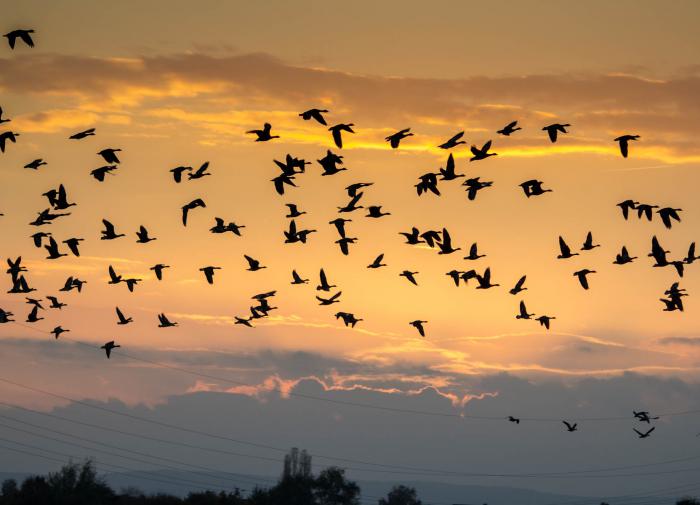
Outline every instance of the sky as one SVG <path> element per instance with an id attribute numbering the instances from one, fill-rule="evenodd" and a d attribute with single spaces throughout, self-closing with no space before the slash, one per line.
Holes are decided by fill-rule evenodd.
<path id="1" fill-rule="evenodd" d="M 700 121 L 697 2 L 430 2 L 360 2 L 332 6 L 326 2 L 197 2 L 163 1 L 106 3 L 29 1 L 6 8 L 2 29 L 33 27 L 36 47 L 0 48 L 0 105 L 11 122 L 1 126 L 22 134 L 0 157 L 0 229 L 4 257 L 21 257 L 39 297 L 58 294 L 67 308 L 43 311 L 37 324 L 0 324 L 2 378 L 76 399 L 106 402 L 188 424 L 193 401 L 207 418 L 229 401 L 266 419 L 294 418 L 296 428 L 277 440 L 280 446 L 304 445 L 318 453 L 338 429 L 343 441 L 330 445 L 336 453 L 416 464 L 423 454 L 434 468 L 461 468 L 454 439 L 433 417 L 391 416 L 371 408 L 300 404 L 295 391 L 411 410 L 567 419 L 628 416 L 633 408 L 666 413 L 697 409 L 699 318 L 693 301 L 700 284 L 693 264 L 680 280 L 672 268 L 652 268 L 651 238 L 656 235 L 673 259 L 682 259 L 697 236 L 700 150 L 695 139 Z M 468 448 L 493 469 L 516 472 L 536 449 L 533 465 L 546 473 L 563 446 L 580 453 L 568 462 L 573 469 L 596 467 L 602 457 L 620 464 L 686 457 L 697 440 L 692 419 L 665 416 L 642 450 L 630 428 L 571 434 L 520 425 L 529 438 L 512 438 L 511 425 L 480 423 Z M 56 238 L 82 237 L 81 256 L 48 261 L 28 236 L 38 230 L 27 224 L 48 205 L 42 193 L 63 183 L 67 188 L 72 214 L 47 227 Z M 419 175 L 444 167 L 448 153 L 436 146 L 461 130 L 468 144 L 452 149 L 458 172 L 495 183 L 469 202 L 459 181 L 439 183 L 442 195 L 415 195 Z M 391 215 L 375 220 L 353 212 L 346 229 L 357 241 L 344 256 L 330 221 L 348 200 L 346 185 L 369 181 L 362 204 L 382 206 Z M 668 231 L 659 220 L 624 220 L 616 203 L 626 199 L 682 209 L 680 222 Z M 13 405 L 47 411 L 68 408 L 66 400 L 2 382 L 2 398 Z M 399 233 L 447 227 L 459 251 L 451 255 L 405 244 Z M 287 153 L 312 162 L 283 197 L 276 194 L 271 181 Z M 251 328 L 233 324 L 233 316 L 247 316 L 253 294 L 276 289 L 275 311 Z M 328 108 L 328 124 L 353 123 L 355 131 L 338 150 L 325 127 L 297 116 L 310 107 Z M 498 287 L 488 290 L 454 285 L 445 272 L 490 267 Z M 296 224 L 316 230 L 305 244 L 284 244 L 286 203 L 296 203 L 305 213 Z M 106 147 L 121 148 L 119 169 L 102 184 L 88 174 L 104 163 L 96 153 Z M 342 293 L 339 305 L 318 307 L 315 287 L 321 267 Z M 689 292 L 685 312 L 664 312 L 660 296 L 676 280 Z M 198 166 L 209 160 L 211 177 L 175 184 L 168 170 L 179 165 Z M 528 487 L 586 494 L 589 482 L 530 479 Z M 559 235 L 578 251 L 589 230 L 600 247 L 568 260 L 557 260 Z M 21 295 L 3 294 L 12 284 L 7 276 L 0 304 L 22 322 L 30 309 Z M 324 178 L 317 162 L 329 149 L 343 156 L 347 170 Z M 403 424 L 402 436 L 415 439 L 414 451 L 404 451 L 398 440 L 374 438 L 387 425 Z M 241 237 L 208 233 L 216 216 L 245 225 Z M 549 332 L 535 322 L 515 319 L 521 299 L 533 313 L 555 316 Z M 144 279 L 131 294 L 124 285 L 107 285 L 109 264 L 124 276 Z M 35 460 L 20 461 L 8 454 L 0 458 L 1 471 L 44 468 Z M 517 185 L 535 177 L 552 192 L 528 200 Z M 123 345 L 110 360 L 74 341 L 100 345 L 109 339 Z M 497 156 L 471 163 L 468 146 L 490 141 Z M 257 143 L 246 132 L 267 122 L 281 138 Z M 383 137 L 408 126 L 415 134 L 393 151 Z M 69 274 L 88 281 L 82 293 L 57 293 Z M 240 421 L 249 439 L 269 439 L 271 427 Z M 600 489 L 638 491 L 639 483 L 601 478 Z M 99 241 L 103 217 L 127 236 L 113 241 Z M 197 197 L 208 207 L 192 211 L 187 228 L 180 221 L 180 207 Z M 572 124 L 554 145 L 541 128 L 555 122 Z M 622 134 L 640 134 L 624 159 L 613 139 Z M 305 438 L 301 427 L 320 412 L 329 423 Z M 594 270 L 589 291 L 581 289 L 572 273 L 584 267 Z M 340 309 L 364 319 L 349 329 L 333 316 Z M 627 266 L 611 264 L 623 244 L 637 260 Z M 144 224 L 157 240 L 146 245 L 135 243 L 137 227 Z M 506 138 L 495 132 L 516 118 L 523 129 Z M 210 286 L 198 269 L 208 264 L 221 267 Z M 116 326 L 115 305 L 134 318 L 133 325 Z M 486 257 L 473 262 L 462 259 L 474 241 Z M 268 268 L 249 273 L 243 254 L 259 259 Z M 160 262 L 171 265 L 159 283 L 148 268 Z M 174 328 L 156 328 L 158 312 L 180 323 Z M 76 142 L 67 136 L 93 126 L 97 135 Z M 507 292 L 523 274 L 528 289 L 515 297 Z M 57 341 L 45 333 L 58 324 L 71 331 Z M 689 477 L 682 473 L 656 477 L 660 486 Z M 21 167 L 38 157 L 49 163 L 35 172 Z M 382 252 L 388 267 L 375 270 L 365 268 Z M 404 270 L 418 271 L 416 287 L 397 275 Z M 427 319 L 425 339 L 407 323 Z M 311 282 L 290 286 L 292 268 Z M 361 428 L 338 427 L 335 415 Z M 512 466 L 501 463 L 503 451 L 511 451 Z M 436 437 L 416 436 L 419 425 Z M 255 470 L 274 475 L 272 466 Z"/>

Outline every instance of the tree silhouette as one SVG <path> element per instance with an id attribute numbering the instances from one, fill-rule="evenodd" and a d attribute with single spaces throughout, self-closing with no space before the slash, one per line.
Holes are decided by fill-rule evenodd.
<path id="1" fill-rule="evenodd" d="M 417 497 L 416 490 L 413 488 L 401 485 L 397 486 L 394 486 L 388 494 L 386 498 L 381 498 L 379 501 L 379 505 L 422 505 L 422 502 Z"/>
<path id="2" fill-rule="evenodd" d="M 359 505 L 359 500 L 360 488 L 355 482 L 346 480 L 344 470 L 336 467 L 331 467 L 322 471 L 316 479 L 315 484 L 315 497 L 319 505 Z"/>

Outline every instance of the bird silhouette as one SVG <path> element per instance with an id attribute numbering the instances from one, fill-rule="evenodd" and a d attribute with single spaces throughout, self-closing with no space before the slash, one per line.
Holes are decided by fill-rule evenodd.
<path id="1" fill-rule="evenodd" d="M 464 174 L 456 174 L 455 169 L 455 162 L 452 153 L 450 153 L 444 168 L 439 169 L 441 176 L 440 180 L 447 181 L 453 180 L 457 178 L 464 177 Z"/>
<path id="2" fill-rule="evenodd" d="M 182 220 L 183 226 L 186 226 L 188 217 L 190 211 L 197 208 L 206 208 L 206 204 L 201 198 L 193 199 L 190 203 L 184 205 L 182 208 Z"/>
<path id="3" fill-rule="evenodd" d="M 21 272 L 27 272 L 27 268 L 21 265 L 22 259 L 21 255 L 14 260 L 14 262 L 11 258 L 7 258 L 6 262 L 7 262 L 9 268 L 6 271 L 11 277 L 14 282 L 19 276 Z"/>
<path id="4" fill-rule="evenodd" d="M 390 146 L 394 149 L 398 148 L 401 140 L 407 137 L 415 135 L 412 133 L 410 133 L 410 128 L 406 128 L 386 137 L 385 136 L 385 140 L 390 143 Z"/>
<path id="5" fill-rule="evenodd" d="M 90 136 L 94 136 L 95 134 L 95 128 L 91 128 L 74 134 L 69 137 L 69 139 L 76 140 L 81 140 Z"/>
<path id="6" fill-rule="evenodd" d="M 125 317 L 123 313 L 119 308 L 120 307 L 115 307 L 115 309 L 118 320 L 117 324 L 120 325 L 126 325 L 133 322 L 133 318 L 131 317 Z"/>
<path id="7" fill-rule="evenodd" d="M 350 185 L 345 188 L 350 198 L 354 198 L 357 194 L 358 190 L 359 190 L 366 187 L 372 186 L 374 184 L 371 182 L 367 183 L 365 182 L 361 182 L 359 183 L 354 183 Z"/>
<path id="8" fill-rule="evenodd" d="M 8 122 L 12 121 L 11 120 L 6 118 L 3 118 L 3 110 L 1 106 L 0 109 L 0 124 Z"/>
<path id="9" fill-rule="evenodd" d="M 209 172 L 207 172 L 209 165 L 209 161 L 205 161 L 195 172 L 191 172 L 191 171 L 187 174 L 188 180 L 192 180 L 199 179 L 203 177 L 213 175 Z"/>
<path id="10" fill-rule="evenodd" d="M 552 192 L 552 189 L 543 189 L 542 186 L 543 182 L 536 179 L 532 179 L 522 183 L 519 185 L 523 190 L 526 197 L 529 198 L 533 196 L 539 196 L 547 192 Z"/>
<path id="11" fill-rule="evenodd" d="M 633 429 L 640 439 L 647 438 L 649 437 L 651 433 L 655 430 L 655 427 L 651 427 L 650 429 L 643 433 L 638 430 L 635 428 L 633 428 Z"/>
<path id="12" fill-rule="evenodd" d="M 516 424 L 520 424 L 520 419 L 512 416 L 508 416 L 508 421 L 509 421 Z"/>
<path id="13" fill-rule="evenodd" d="M 264 123 L 263 129 L 254 130 L 246 131 L 246 134 L 251 134 L 256 135 L 256 142 L 262 142 L 271 140 L 277 138 L 281 138 L 276 135 L 271 135 L 271 129 L 272 127 L 270 123 Z"/>
<path id="14" fill-rule="evenodd" d="M 261 266 L 260 261 L 257 260 L 247 255 L 244 255 L 244 257 L 248 263 L 249 267 L 247 270 L 250 271 L 256 271 L 264 268 L 268 268 L 265 266 Z"/>
<path id="15" fill-rule="evenodd" d="M 441 194 L 437 186 L 438 184 L 437 174 L 433 173 L 427 173 L 419 177 L 419 183 L 415 185 L 417 191 L 418 197 L 429 191 L 438 196 Z"/>
<path id="16" fill-rule="evenodd" d="M 214 280 L 214 274 L 215 270 L 221 269 L 221 267 L 213 266 L 207 266 L 199 269 L 199 271 L 203 272 L 208 283 L 209 284 L 213 284 Z"/>
<path id="17" fill-rule="evenodd" d="M 106 148 L 96 153 L 104 159 L 106 163 L 112 165 L 121 163 L 116 153 L 121 151 L 121 149 L 110 148 Z"/>
<path id="18" fill-rule="evenodd" d="M 294 175 L 287 175 L 283 173 L 270 180 L 273 182 L 276 192 L 280 195 L 285 195 L 285 184 L 293 187 L 297 187 L 294 181 Z"/>
<path id="19" fill-rule="evenodd" d="M 512 295 L 516 295 L 522 291 L 529 289 L 523 286 L 526 280 L 526 275 L 523 275 L 517 282 L 515 285 L 509 292 Z"/>
<path id="20" fill-rule="evenodd" d="M 159 323 L 158 327 L 161 328 L 173 327 L 178 326 L 177 322 L 170 321 L 167 316 L 163 313 L 159 313 L 158 316 Z"/>
<path id="21" fill-rule="evenodd" d="M 660 416 L 651 417 L 650 413 L 648 411 L 644 411 L 636 412 L 638 411 L 633 411 L 633 416 L 638 420 L 641 422 L 645 422 L 650 425 L 652 419 L 653 420 L 658 420 Z"/>
<path id="22" fill-rule="evenodd" d="M 333 153 L 329 150 L 327 150 L 326 156 L 316 161 L 320 164 L 324 171 L 321 175 L 323 176 L 327 176 L 336 174 L 341 171 L 347 170 L 347 167 L 337 167 L 343 164 L 343 156 L 338 155 Z"/>
<path id="23" fill-rule="evenodd" d="M 105 352 L 108 359 L 110 358 L 112 350 L 121 347 L 121 346 L 117 344 L 115 344 L 115 341 L 108 341 L 102 346 L 101 347 Z"/>
<path id="24" fill-rule="evenodd" d="M 343 124 L 345 123 L 340 123 L 330 127 L 328 130 L 331 131 L 332 135 L 335 145 L 339 148 L 343 148 L 342 132 L 353 133 L 354 135 L 355 131 L 351 127 L 355 125 L 353 123 Z"/>
<path id="25" fill-rule="evenodd" d="M 109 279 L 108 284 L 116 284 L 121 283 L 123 279 L 122 276 L 117 274 L 112 265 L 108 265 L 108 271 Z"/>
<path id="26" fill-rule="evenodd" d="M 428 323 L 428 321 L 420 320 L 415 320 L 409 323 L 409 324 L 417 329 L 421 337 L 425 337 L 425 330 L 423 325 L 427 323 Z"/>
<path id="27" fill-rule="evenodd" d="M 16 40 L 19 38 L 29 47 L 32 48 L 34 47 L 34 42 L 31 35 L 35 31 L 32 29 L 17 29 L 2 35 L 8 39 L 9 46 L 11 49 L 15 49 Z"/>
<path id="28" fill-rule="evenodd" d="M 620 253 L 616 255 L 616 258 L 613 264 L 623 265 L 631 262 L 638 257 L 632 257 L 630 256 L 626 247 L 622 246 Z"/>
<path id="29" fill-rule="evenodd" d="M 70 330 L 69 329 L 65 329 L 60 326 L 56 326 L 50 333 L 54 335 L 55 339 L 58 339 L 62 333 L 70 332 Z"/>
<path id="30" fill-rule="evenodd" d="M 425 242 L 419 238 L 420 232 L 418 228 L 412 227 L 411 232 L 400 232 L 398 233 L 406 238 L 406 244 L 414 245 L 419 244 Z"/>
<path id="31" fill-rule="evenodd" d="M 139 229 L 136 233 L 137 237 L 137 243 L 142 243 L 144 244 L 157 239 L 149 236 L 148 231 L 142 224 Z"/>
<path id="32" fill-rule="evenodd" d="M 440 255 L 450 254 L 462 249 L 452 247 L 452 240 L 450 235 L 447 229 L 443 227 L 442 234 L 439 240 L 436 244 L 440 250 L 438 253 Z M 430 245 L 429 239 L 427 237 L 430 235 L 426 235 L 427 232 L 421 235 L 426 241 Z"/>
<path id="33" fill-rule="evenodd" d="M 215 225 L 209 229 L 210 232 L 216 234 L 222 234 L 228 232 L 230 232 L 238 236 L 242 236 L 240 230 L 246 227 L 245 225 L 238 225 L 234 222 L 230 222 L 226 224 L 223 219 L 219 217 L 215 217 Z"/>
<path id="34" fill-rule="evenodd" d="M 328 223 L 331 224 L 335 226 L 338 232 L 341 237 L 342 238 L 346 236 L 345 223 L 350 222 L 353 220 L 341 218 L 337 218 L 333 220 Z"/>
<path id="35" fill-rule="evenodd" d="M 109 221 L 103 218 L 102 222 L 105 229 L 101 231 L 101 240 L 112 240 L 121 237 L 125 236 L 125 234 L 117 234 L 115 230 L 115 226 Z"/>
<path id="36" fill-rule="evenodd" d="M 628 156 L 629 142 L 638 140 L 641 137 L 638 135 L 623 135 L 614 139 L 614 141 L 619 143 L 619 147 L 622 155 L 625 158 L 629 157 Z"/>
<path id="37" fill-rule="evenodd" d="M 478 246 L 476 242 L 471 245 L 469 252 L 469 255 L 464 257 L 465 260 L 477 260 L 481 258 L 487 256 L 483 254 L 478 254 Z"/>
<path id="38" fill-rule="evenodd" d="M 248 318 L 242 318 L 238 316 L 234 316 L 235 321 L 234 324 L 238 324 L 246 326 L 252 328 L 253 326 L 251 323 L 252 317 Z"/>
<path id="39" fill-rule="evenodd" d="M 294 270 L 292 271 L 292 276 L 293 280 L 292 280 L 291 284 L 295 285 L 298 284 L 305 284 L 309 282 L 309 279 L 304 279 Z"/>
<path id="40" fill-rule="evenodd" d="M 589 231 L 583 244 L 581 250 L 588 251 L 601 246 L 598 244 L 594 244 L 593 241 L 592 232 Z"/>
<path id="41" fill-rule="evenodd" d="M 382 212 L 382 206 L 369 206 L 367 209 L 368 213 L 367 213 L 366 217 L 373 218 L 379 218 L 390 215 L 392 214 L 388 212 Z"/>
<path id="42" fill-rule="evenodd" d="M 668 229 L 672 229 L 672 220 L 679 222 L 681 222 L 680 216 L 677 213 L 683 210 L 679 208 L 663 207 L 655 212 L 659 215 L 664 225 Z"/>
<path id="43" fill-rule="evenodd" d="M 324 113 L 328 113 L 328 110 L 324 109 L 313 108 L 299 114 L 300 117 L 307 121 L 313 119 L 317 121 L 321 125 L 327 126 L 327 123 L 325 119 L 322 114 Z"/>
<path id="44" fill-rule="evenodd" d="M 103 166 L 93 170 L 89 173 L 99 182 L 104 182 L 106 175 L 114 175 L 112 172 L 119 168 L 117 165 L 106 165 L 108 166 Z"/>
<path id="45" fill-rule="evenodd" d="M 173 178 L 175 183 L 181 183 L 183 174 L 185 172 L 190 172 L 194 169 L 193 168 L 189 166 L 179 166 L 169 170 L 171 174 L 172 172 Z"/>
<path id="46" fill-rule="evenodd" d="M 576 271 L 573 275 L 577 277 L 581 285 L 585 290 L 589 290 L 589 285 L 588 281 L 587 276 L 592 273 L 596 273 L 596 270 L 583 269 L 582 270 Z"/>
<path id="47" fill-rule="evenodd" d="M 34 245 L 38 248 L 42 247 L 43 239 L 51 236 L 51 232 L 39 232 L 35 233 L 30 236 L 33 240 Z"/>
<path id="48" fill-rule="evenodd" d="M 338 213 L 347 213 L 352 212 L 359 209 L 364 208 L 363 206 L 357 204 L 363 196 L 363 192 L 359 192 L 343 207 L 338 207 Z"/>
<path id="49" fill-rule="evenodd" d="M 630 199 L 624 201 L 617 204 L 617 206 L 621 208 L 622 213 L 625 220 L 627 220 L 629 215 L 629 210 L 636 210 L 636 206 L 640 203 Z"/>
<path id="50" fill-rule="evenodd" d="M 353 244 L 357 242 L 357 238 L 347 237 L 343 237 L 335 241 L 339 246 L 341 250 L 342 254 L 347 255 L 349 254 L 349 244 Z"/>
<path id="51" fill-rule="evenodd" d="M 47 164 L 43 159 L 39 158 L 40 159 L 36 159 L 31 162 L 26 164 L 23 168 L 29 169 L 38 170 L 39 167 Z"/>
<path id="52" fill-rule="evenodd" d="M 543 131 L 547 131 L 549 138 L 552 143 L 556 142 L 558 137 L 558 133 L 566 134 L 567 132 L 566 127 L 570 127 L 570 124 L 561 124 L 556 123 L 549 125 L 542 128 Z"/>
<path id="53" fill-rule="evenodd" d="M 476 274 L 476 279 L 479 285 L 475 289 L 491 289 L 489 288 L 500 286 L 500 284 L 495 284 L 491 283 L 491 273 L 490 268 L 486 268 L 485 272 L 484 272 L 483 276 Z"/>
<path id="54" fill-rule="evenodd" d="M 550 321 L 554 319 L 556 319 L 556 317 L 552 316 L 542 315 L 535 319 L 535 320 L 539 322 L 541 326 L 545 327 L 548 331 L 550 328 Z"/>
<path id="55" fill-rule="evenodd" d="M 45 247 L 45 248 L 49 254 L 45 259 L 57 259 L 68 255 L 65 253 L 60 253 L 58 249 L 58 245 L 53 237 L 49 237 L 49 243 Z"/>
<path id="56" fill-rule="evenodd" d="M 67 292 L 76 289 L 80 293 L 82 290 L 82 286 L 88 282 L 69 276 L 65 282 L 63 287 L 58 290 L 60 291 Z"/>
<path id="57" fill-rule="evenodd" d="M 0 133 L 0 152 L 4 153 L 6 148 L 6 142 L 9 141 L 16 144 L 16 138 L 20 136 L 20 133 L 13 132 L 7 131 Z"/>
<path id="58" fill-rule="evenodd" d="M 695 253 L 695 242 L 692 242 L 689 246 L 687 255 L 686 256 L 682 261 L 686 264 L 691 264 L 696 260 L 700 259 L 700 256 L 696 256 Z"/>
<path id="59" fill-rule="evenodd" d="M 367 268 L 374 269 L 381 268 L 379 267 L 387 266 L 386 264 L 382 263 L 383 257 L 384 259 L 384 253 L 380 254 L 374 259 L 372 263 L 367 266 Z"/>
<path id="60" fill-rule="evenodd" d="M 489 153 L 492 144 L 492 140 L 488 140 L 480 149 L 476 145 L 472 145 L 470 149 L 473 155 L 470 159 L 470 162 L 473 161 L 483 160 L 491 156 L 496 156 L 498 153 Z"/>
<path id="61" fill-rule="evenodd" d="M 170 268 L 170 266 L 165 264 L 159 263 L 149 268 L 155 273 L 157 280 L 162 281 L 162 273 L 164 269 L 169 268 Z"/>
<path id="62" fill-rule="evenodd" d="M 363 321 L 363 319 L 357 318 L 354 314 L 346 312 L 338 312 L 334 315 L 336 319 L 342 319 L 345 326 L 349 326 L 354 328 L 357 322 Z"/>
<path id="63" fill-rule="evenodd" d="M 644 216 L 648 221 L 652 221 L 652 210 L 659 207 L 657 205 L 643 204 L 638 204 L 636 208 L 638 217 L 640 220 Z"/>
<path id="64" fill-rule="evenodd" d="M 39 307 L 35 305 L 31 310 L 27 317 L 26 322 L 29 323 L 34 323 L 44 319 L 43 317 L 38 317 L 38 313 Z"/>
<path id="65" fill-rule="evenodd" d="M 418 284 L 414 276 L 420 272 L 414 272 L 407 270 L 403 270 L 399 275 L 399 276 L 404 277 L 411 283 L 417 286 L 418 286 Z"/>
<path id="66" fill-rule="evenodd" d="M 508 124 L 500 130 L 497 131 L 497 133 L 505 136 L 509 136 L 516 131 L 523 129 L 517 125 L 518 121 L 516 120 Z"/>
<path id="67" fill-rule="evenodd" d="M 574 423 L 572 424 L 566 421 L 562 421 L 565 425 L 568 431 L 571 432 L 577 431 L 577 423 Z"/>
<path id="68" fill-rule="evenodd" d="M 319 290 L 329 292 L 331 288 L 337 287 L 336 285 L 332 285 L 328 283 L 327 277 L 323 268 L 321 268 L 319 274 L 320 283 L 317 285 L 316 290 Z"/>
<path id="69" fill-rule="evenodd" d="M 54 210 L 65 210 L 77 204 L 73 203 L 69 203 L 67 197 L 67 193 L 64 185 L 60 184 L 57 190 L 50 190 L 42 194 L 46 196 L 50 204 Z"/>
<path id="70" fill-rule="evenodd" d="M 536 315 L 533 313 L 528 313 L 526 307 L 525 303 L 524 301 L 520 301 L 519 308 L 519 312 L 516 316 L 516 319 L 531 319 L 531 315 L 532 316 Z"/>
<path id="71" fill-rule="evenodd" d="M 342 293 L 343 292 L 337 292 L 329 298 L 325 298 L 317 296 L 316 295 L 316 299 L 319 301 L 319 305 L 324 306 L 330 305 L 334 303 L 339 303 L 338 299 Z"/>
<path id="72" fill-rule="evenodd" d="M 59 309 L 59 310 L 68 305 L 66 304 L 61 302 L 56 298 L 58 297 L 50 296 L 46 296 L 47 300 L 51 301 L 51 305 L 49 305 L 49 308 L 54 309 Z"/>
<path id="73" fill-rule="evenodd" d="M 569 247 L 564 240 L 563 237 L 559 236 L 559 242 L 560 254 L 556 257 L 559 259 L 566 259 L 570 258 L 579 254 L 580 253 L 572 253 Z"/>
<path id="74" fill-rule="evenodd" d="M 304 211 L 299 211 L 298 206 L 295 204 L 284 204 L 288 207 L 289 211 L 289 213 L 284 217 L 291 218 L 295 218 L 307 213 Z"/>
<path id="75" fill-rule="evenodd" d="M 31 292 L 36 291 L 36 288 L 30 288 L 26 279 L 22 274 L 17 277 L 12 279 L 13 283 L 12 288 L 6 292 L 13 294 L 20 293 L 25 294 Z"/>
<path id="76" fill-rule="evenodd" d="M 466 141 L 460 140 L 464 134 L 463 130 L 452 137 L 442 144 L 438 145 L 439 148 L 446 149 L 450 149 L 460 144 L 466 144 Z"/>
<path id="77" fill-rule="evenodd" d="M 471 178 L 466 180 L 462 185 L 467 187 L 467 194 L 468 200 L 472 201 L 476 198 L 478 191 L 493 185 L 493 181 L 481 181 L 479 176 L 475 178 Z"/>

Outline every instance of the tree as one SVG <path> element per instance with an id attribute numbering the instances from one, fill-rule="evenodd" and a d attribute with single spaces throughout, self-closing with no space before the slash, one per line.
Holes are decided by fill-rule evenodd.
<path id="1" fill-rule="evenodd" d="M 417 498 L 416 489 L 400 485 L 392 488 L 392 490 L 388 493 L 387 498 L 381 498 L 379 501 L 379 505 L 422 505 L 422 502 Z"/>
<path id="2" fill-rule="evenodd" d="M 684 497 L 682 498 L 676 502 L 676 505 L 700 505 L 700 500 L 694 497 Z"/>
<path id="3" fill-rule="evenodd" d="M 335 467 L 331 467 L 322 471 L 315 481 L 315 489 L 314 493 L 319 505 L 359 505 L 359 500 L 360 488 L 355 482 L 346 480 L 343 469 Z"/>
<path id="4" fill-rule="evenodd" d="M 296 447 L 291 449 L 289 454 L 285 455 L 284 462 L 282 479 L 285 479 L 289 477 L 311 477 L 311 456 L 304 450 L 300 451 Z"/>

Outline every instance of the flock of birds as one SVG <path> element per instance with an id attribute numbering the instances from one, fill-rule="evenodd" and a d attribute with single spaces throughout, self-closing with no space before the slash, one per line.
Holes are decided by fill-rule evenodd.
<path id="1" fill-rule="evenodd" d="M 56 260 L 69 255 L 80 257 L 81 236 L 60 240 L 68 252 L 62 252 L 58 240 L 42 227 L 70 215 L 69 209 L 77 204 L 69 200 L 66 187 L 62 184 L 44 193 L 49 205 L 29 225 L 40 229 L 30 236 L 33 246 L 47 250 L 46 260 Z M 348 203 L 337 208 L 339 216 L 329 222 L 338 232 L 337 244 L 345 256 L 358 238 L 349 236 L 346 226 L 352 220 L 342 216 L 364 209 L 366 219 L 380 219 L 389 215 L 380 205 L 361 206 L 365 188 L 372 186 L 373 182 L 358 182 L 346 186 Z M 463 178 L 468 200 L 475 200 L 480 190 L 493 186 L 493 181 L 482 181 L 480 177 L 466 178 L 465 174 L 457 173 L 454 156 L 450 153 L 443 168 L 420 176 L 415 186 L 418 197 L 430 193 L 440 197 L 439 184 Z M 441 255 L 450 255 L 462 249 L 454 246 L 449 230 L 423 230 L 413 227 L 410 231 L 400 232 L 408 245 L 427 245 Z M 667 228 L 680 221 L 679 208 L 658 206 L 629 199 L 618 204 L 626 221 L 635 210 L 638 218 L 651 221 L 656 213 Z M 277 193 L 284 196 L 288 187 L 297 187 L 296 178 L 311 162 L 288 155 L 284 161 L 272 160 L 282 172 L 271 180 Z M 684 268 L 700 258 L 695 253 L 695 243 L 690 244 L 686 258 L 669 260 L 668 253 L 654 235 L 649 256 L 654 259 L 654 267 L 673 267 L 680 278 L 684 275 Z M 329 110 L 313 108 L 298 114 L 304 121 L 313 121 L 329 129 L 335 147 L 343 149 L 343 136 L 355 133 L 353 123 L 339 123 L 329 127 L 325 116 Z M 270 302 L 276 291 L 253 294 L 248 316 L 235 316 L 235 324 L 252 327 L 255 320 L 266 317 L 276 308 Z M 490 289 L 500 286 L 492 281 L 491 270 L 487 267 L 481 273 L 475 269 L 450 271 L 446 273 L 457 287 L 475 281 L 477 289 Z M 284 233 L 284 243 L 305 243 L 316 229 L 302 229 L 295 220 L 305 214 L 296 204 L 286 203 L 289 226 Z M 37 290 L 29 285 L 21 256 L 7 261 L 11 285 L 8 293 L 25 295 Z M 89 172 L 97 181 L 102 182 L 119 169 L 119 148 L 104 148 L 96 154 L 107 164 Z M 339 303 L 342 294 L 321 267 L 316 298 L 321 307 Z M 25 322 L 35 323 L 41 320 L 40 311 L 67 307 L 55 296 L 44 296 L 48 300 L 25 297 L 31 308 Z M 205 162 L 198 168 L 179 166 L 169 170 L 175 184 L 210 176 L 209 163 Z M 688 295 L 675 281 L 660 299 L 666 311 L 684 311 L 682 298 Z M 578 251 L 574 252 L 563 237 L 559 237 L 559 260 L 566 260 L 599 247 L 590 231 Z M 344 157 L 329 150 L 317 162 L 323 170 L 321 176 L 332 176 L 348 169 L 342 165 Z M 533 319 L 548 330 L 555 316 L 529 313 L 525 303 L 521 299 L 515 318 L 526 320 Z M 240 237 L 245 226 L 216 217 L 210 232 L 214 234 L 230 233 Z M 122 276 L 110 265 L 108 269 L 108 285 L 124 284 L 131 293 L 142 279 Z M 544 182 L 534 179 L 519 184 L 527 198 L 539 197 L 554 190 L 543 188 Z M 497 155 L 490 140 L 480 147 L 472 145 L 470 162 L 482 161 Z M 257 142 L 268 142 L 281 137 L 272 134 L 272 125 L 266 122 L 262 128 L 246 131 Z M 33 48 L 32 30 L 15 30 L 5 35 L 13 50 L 18 39 Z M 100 239 L 107 241 L 126 237 L 110 221 L 103 219 Z M 555 123 L 542 127 L 552 144 L 568 131 L 569 124 Z M 207 206 L 201 197 L 181 206 L 182 225 L 187 226 L 190 213 Z M 392 149 L 399 149 L 403 140 L 414 135 L 408 127 L 384 138 Z M 614 139 L 623 157 L 629 156 L 629 143 L 640 139 L 639 135 L 623 135 Z M 70 275 L 59 292 L 81 291 L 86 281 Z M 447 151 L 466 143 L 462 130 L 437 147 Z M 363 320 L 352 313 L 339 311 L 335 315 L 345 326 L 354 327 Z M 583 289 L 590 289 L 589 277 L 597 271 L 585 268 L 573 273 Z M 8 142 L 16 143 L 20 133 L 7 130 L 0 133 L 0 151 L 4 153 Z M 146 244 L 157 239 L 143 225 L 135 233 L 138 244 Z M 623 246 L 613 263 L 622 266 L 637 259 Z M 206 282 L 213 285 L 218 266 L 208 265 L 200 268 Z M 500 136 L 510 136 L 522 129 L 515 120 L 496 132 Z M 68 139 L 79 141 L 96 135 L 96 128 L 90 128 L 71 135 Z M 266 268 L 258 259 L 244 255 L 249 271 L 253 272 Z M 483 257 L 476 243 L 472 243 L 464 260 L 475 261 Z M 508 292 L 515 296 L 525 290 L 526 275 L 522 275 Z M 418 319 L 408 322 L 422 337 L 426 336 L 426 320 Z M 167 264 L 159 263 L 149 267 L 158 281 L 162 281 Z M 178 326 L 164 312 L 158 315 L 158 328 Z M 116 306 L 117 325 L 127 325 L 134 321 Z M 417 271 L 404 270 L 399 275 L 414 285 L 418 285 Z M 379 254 L 366 268 L 373 269 L 386 267 L 383 254 Z M 310 280 L 291 270 L 291 285 L 307 284 Z M 25 169 L 38 170 L 47 163 L 41 158 L 25 164 Z M 647 412 L 633 412 L 638 421 L 648 423 L 656 419 Z M 14 321 L 12 312 L 0 309 L 0 324 Z M 113 349 L 121 347 L 114 341 L 108 341 L 102 347 L 108 359 Z M 51 332 L 56 339 L 69 330 L 57 325 Z M 569 432 L 578 431 L 577 423 L 563 422 Z M 652 426 L 647 432 L 635 430 L 640 438 L 646 438 L 654 431 Z M 0 124 L 10 123 L 0 108 Z M 520 424 L 520 418 L 509 417 L 509 421 Z"/>

